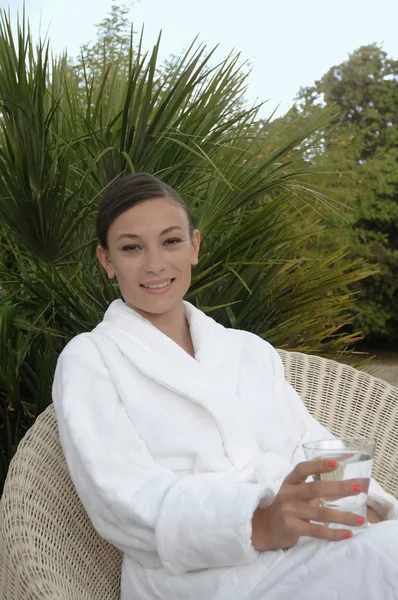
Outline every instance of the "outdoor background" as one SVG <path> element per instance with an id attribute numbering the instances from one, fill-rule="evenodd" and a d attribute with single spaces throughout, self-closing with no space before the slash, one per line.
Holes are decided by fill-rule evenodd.
<path id="1" fill-rule="evenodd" d="M 138 0 L 124 3 L 129 8 L 128 15 L 138 31 L 145 23 L 145 46 L 149 48 L 162 29 L 162 46 L 160 55 L 163 59 L 179 54 L 191 44 L 196 36 L 210 47 L 219 45 L 219 56 L 224 57 L 234 48 L 252 67 L 247 96 L 249 100 L 268 101 L 260 111 L 261 116 L 267 117 L 279 106 L 278 114 L 282 115 L 290 108 L 300 87 L 310 86 L 332 66 L 346 60 L 349 54 L 361 46 L 377 42 L 391 57 L 398 57 L 398 37 L 396 33 L 398 18 L 398 3 L 393 0 L 381 0 L 376 4 L 371 0 L 336 0 L 329 6 L 321 0 L 286 0 L 282 3 L 265 0 L 204 0 L 197 2 L 182 0 Z M 82 45 L 96 38 L 96 25 L 102 21 L 110 9 L 111 0 L 82 1 L 78 0 L 25 0 L 26 11 L 35 32 L 49 33 L 53 50 L 59 52 L 67 48 L 71 56 L 77 56 Z M 0 2 L 3 8 L 9 7 L 14 18 L 23 5 L 23 0 L 8 0 Z"/>
<path id="2" fill-rule="evenodd" d="M 332 7 L 314 1 L 275 3 L 253 0 L 242 3 L 220 0 L 192 4 L 178 0 L 144 0 L 133 4 L 42 1 L 26 0 L 25 4 L 13 2 L 3 5 L 0 27 L 0 490 L 19 440 L 51 400 L 51 384 L 57 356 L 70 338 L 95 326 L 119 290 L 106 279 L 96 263 L 94 225 L 96 207 L 108 184 L 133 171 L 149 171 L 178 189 L 189 205 L 205 241 L 187 298 L 226 326 L 249 329 L 281 348 L 328 356 L 358 365 L 376 354 L 377 360 L 364 368 L 388 368 L 377 373 L 397 384 L 398 297 L 398 41 L 395 31 L 398 7 L 394 2 L 335 2 Z"/>

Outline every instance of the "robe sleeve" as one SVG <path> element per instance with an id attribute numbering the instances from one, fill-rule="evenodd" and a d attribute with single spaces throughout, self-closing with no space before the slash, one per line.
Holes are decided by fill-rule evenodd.
<path id="1" fill-rule="evenodd" d="M 280 393 L 285 395 L 288 405 L 294 412 L 297 425 L 297 441 L 292 459 L 293 464 L 307 460 L 301 445 L 307 442 L 323 439 L 334 438 L 335 436 L 331 433 L 314 418 L 310 414 L 301 398 L 291 385 L 285 380 L 283 364 L 276 350 L 273 359 L 275 376 L 276 394 Z M 382 487 L 372 478 L 370 484 L 368 496 L 368 506 L 374 509 L 381 519 L 398 519 L 398 501 L 391 495 L 384 491 Z"/>
<path id="2" fill-rule="evenodd" d="M 172 471 L 157 465 L 127 414 L 99 352 L 88 334 L 81 334 L 69 343 L 58 360 L 53 387 L 53 397 L 61 442 L 72 480 L 83 505 L 98 533 L 123 552 L 139 561 L 143 554 L 173 574 L 211 567 L 234 566 L 252 562 L 258 556 L 251 543 L 253 513 L 259 504 L 266 504 L 272 500 L 271 492 L 261 484 L 207 480 L 200 476 L 177 477 Z"/>

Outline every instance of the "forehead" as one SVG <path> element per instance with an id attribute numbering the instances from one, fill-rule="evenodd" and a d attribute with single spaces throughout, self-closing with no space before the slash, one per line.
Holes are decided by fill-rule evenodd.
<path id="1" fill-rule="evenodd" d="M 165 197 L 146 200 L 128 209 L 116 218 L 109 229 L 109 235 L 120 235 L 120 233 L 133 233 L 141 235 L 146 233 L 159 232 L 171 226 L 178 226 L 184 228 L 188 228 L 188 219 L 183 207 L 173 200 Z"/>

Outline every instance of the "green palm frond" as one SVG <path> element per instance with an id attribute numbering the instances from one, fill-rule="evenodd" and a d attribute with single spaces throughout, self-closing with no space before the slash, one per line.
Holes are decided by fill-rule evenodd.
<path id="1" fill-rule="evenodd" d="M 160 38 L 150 52 L 143 52 L 143 37 L 132 34 L 123 46 L 127 54 L 108 53 L 105 45 L 93 69 L 91 52 L 83 52 L 78 65 L 73 65 L 65 55 L 50 60 L 49 43 L 34 45 L 28 25 L 23 20 L 15 34 L 5 11 L 0 20 L 0 488 L 9 461 L 23 432 L 50 401 L 51 381 L 58 354 L 69 338 L 96 325 L 107 306 L 120 292 L 98 267 L 95 255 L 94 222 L 97 205 L 107 185 L 122 175 L 136 171 L 149 171 L 177 189 L 188 204 L 204 239 L 199 265 L 195 268 L 188 299 L 226 325 L 251 330 L 281 347 L 330 354 L 345 350 L 355 339 L 344 330 L 351 318 L 355 299 L 346 286 L 370 273 L 341 252 L 316 258 L 306 256 L 306 247 L 320 230 L 319 197 L 306 182 L 306 174 L 315 175 L 300 153 L 313 134 L 331 116 L 322 112 L 322 122 L 297 122 L 291 136 L 279 139 L 257 125 L 257 107 L 247 108 L 242 100 L 248 76 L 239 56 L 232 54 L 215 66 L 213 53 L 194 42 L 183 56 L 163 69 L 158 62 Z"/>

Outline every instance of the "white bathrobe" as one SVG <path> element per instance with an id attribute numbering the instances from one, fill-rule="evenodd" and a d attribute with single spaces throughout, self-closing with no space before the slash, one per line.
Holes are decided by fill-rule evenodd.
<path id="1" fill-rule="evenodd" d="M 57 364 L 53 393 L 61 441 L 72 478 L 80 498 L 98 533 L 124 553 L 121 600 L 282 600 L 289 598 L 309 600 L 355 598 L 352 593 L 345 596 L 338 584 L 345 585 L 341 567 L 351 555 L 351 571 L 346 574 L 349 580 L 358 559 L 365 560 L 368 552 L 388 538 L 386 555 L 380 550 L 386 564 L 374 563 L 379 574 L 373 596 L 364 588 L 361 599 L 391 597 L 380 593 L 380 569 L 398 587 L 398 571 L 389 564 L 388 548 L 398 552 L 398 529 L 395 522 L 374 526 L 347 541 L 336 543 L 305 539 L 289 551 L 256 552 L 251 545 L 251 520 L 256 506 L 269 504 L 293 466 L 304 459 L 302 442 L 332 436 L 310 416 L 294 389 L 285 381 L 283 367 L 277 352 L 266 342 L 251 333 L 225 328 L 188 303 L 184 303 L 195 352 L 195 359 L 119 299 L 107 309 L 103 321 L 91 332 L 76 336 L 63 351 Z M 372 481 L 369 502 L 385 519 L 398 517 L 398 503 Z M 336 587 L 337 595 L 321 595 L 327 575 L 318 576 L 321 556 L 323 569 L 332 557 L 335 574 L 329 573 L 330 582 Z"/>

